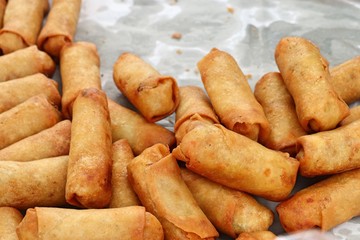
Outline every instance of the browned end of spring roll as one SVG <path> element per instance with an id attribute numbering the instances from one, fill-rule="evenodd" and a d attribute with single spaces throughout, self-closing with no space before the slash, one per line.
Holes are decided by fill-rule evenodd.
<path id="1" fill-rule="evenodd" d="M 343 126 L 351 123 L 360 119 L 360 106 L 356 106 L 351 108 L 350 109 L 350 114 L 339 123 L 339 126 Z"/>
<path id="2" fill-rule="evenodd" d="M 0 0 L 0 28 L 4 27 L 3 26 L 3 20 L 6 7 L 7 3 L 7 0 Z"/>
<path id="3" fill-rule="evenodd" d="M 23 218 L 22 214 L 15 208 L 9 207 L 0 207 L 0 239 L 7 240 L 18 240 L 18 238 L 16 232 L 16 228 Z"/>
<path id="4" fill-rule="evenodd" d="M 276 235 L 270 231 L 259 231 L 255 232 L 249 232 L 241 233 L 236 240 L 274 240 L 276 239 Z"/>

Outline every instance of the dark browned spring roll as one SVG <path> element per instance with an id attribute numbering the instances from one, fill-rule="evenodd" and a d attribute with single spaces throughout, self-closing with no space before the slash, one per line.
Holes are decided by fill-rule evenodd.
<path id="1" fill-rule="evenodd" d="M 4 27 L 3 26 L 3 20 L 6 7 L 7 3 L 7 0 L 0 0 L 0 28 Z"/>

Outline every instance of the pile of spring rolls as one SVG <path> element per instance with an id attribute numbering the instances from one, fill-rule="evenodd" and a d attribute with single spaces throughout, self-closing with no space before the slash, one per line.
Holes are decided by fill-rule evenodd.
<path id="1" fill-rule="evenodd" d="M 214 48 L 197 63 L 204 87 L 179 86 L 174 77 L 163 75 L 134 53 L 122 53 L 113 65 L 113 79 L 116 86 L 137 110 L 131 110 L 108 98 L 102 87 L 99 56 L 96 45 L 88 41 L 74 41 L 82 0 L 53 0 L 50 7 L 47 0 L 1 0 L 0 5 L 0 152 L 0 239 L 13 240 L 127 239 L 131 240 L 182 239 L 215 239 L 222 233 L 239 240 L 272 240 L 277 237 L 268 230 L 274 220 L 274 212 L 259 202 L 257 197 L 278 202 L 276 210 L 284 230 L 290 232 L 316 228 L 326 231 L 360 214 L 360 112 L 360 108 L 349 109 L 348 104 L 360 99 L 360 58 L 356 57 L 331 69 L 327 61 L 313 43 L 301 37 L 283 37 L 275 48 L 275 61 L 280 71 L 265 74 L 257 83 L 253 92 L 235 59 L 228 53 Z M 320 181 L 293 194 L 298 175 L 305 177 L 323 176 Z M 173 114 L 176 119 L 173 131 L 155 123 Z M 58 82 L 51 79 L 58 64 L 61 75 L 61 94 Z"/>

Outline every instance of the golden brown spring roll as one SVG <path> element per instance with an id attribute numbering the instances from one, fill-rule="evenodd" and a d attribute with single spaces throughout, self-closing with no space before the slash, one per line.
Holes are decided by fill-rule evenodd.
<path id="1" fill-rule="evenodd" d="M 255 87 L 254 94 L 256 98 L 263 108 L 266 116 L 270 124 L 271 131 L 269 137 L 262 139 L 260 136 L 259 142 L 271 149 L 287 152 L 292 155 L 296 154 L 296 142 L 297 138 L 306 134 L 305 130 L 301 126 L 297 116 L 293 99 L 287 90 L 280 73 L 276 72 L 272 72 L 264 75 L 257 83 Z"/>
<path id="2" fill-rule="evenodd" d="M 167 129 L 157 124 L 148 122 L 143 116 L 109 99 L 108 98 L 108 103 L 111 121 L 112 133 L 112 138 L 114 142 L 120 139 L 126 139 L 130 145 L 135 155 L 139 155 L 143 150 L 157 143 L 161 143 L 166 145 L 171 146 L 175 143 L 174 133 Z"/>
<path id="3" fill-rule="evenodd" d="M 123 53 L 117 60 L 113 68 L 113 79 L 117 87 L 138 110 L 145 118 L 148 122 L 155 122 L 168 116 L 174 112 L 179 103 L 179 96 L 177 82 L 173 77 L 161 75 L 150 65 L 134 54 L 128 53 Z"/>
<path id="4" fill-rule="evenodd" d="M 194 86 L 185 86 L 179 88 L 180 100 L 179 105 L 176 110 L 176 121 L 174 126 L 175 136 L 178 145 L 180 143 L 182 138 L 186 134 L 188 125 L 191 121 L 191 117 L 195 114 L 199 114 L 203 120 L 208 121 L 211 123 L 220 123 L 216 115 L 213 110 L 212 106 L 209 99 L 204 91 L 200 87 Z"/>
<path id="5" fill-rule="evenodd" d="M 0 207 L 0 239 L 3 240 L 18 240 L 18 238 L 16 232 L 16 228 L 23 218 L 22 214 L 15 208 L 9 207 Z"/>
<path id="6" fill-rule="evenodd" d="M 106 94 L 102 91 L 95 88 L 89 88 L 81 91 L 73 104 L 73 117 L 71 129 L 71 136 L 68 171 L 66 187 L 66 199 L 68 203 L 78 207 L 93 208 L 102 208 L 108 205 L 111 199 L 111 179 L 112 157 L 112 144 L 110 120 Z"/>
<path id="7" fill-rule="evenodd" d="M 85 209 L 85 210 L 58 208 L 51 208 L 39 207 L 28 209 L 24 218 L 17 229 L 19 240 L 62 240 L 85 239 L 89 240 L 108 239 L 137 240 L 163 240 L 163 233 L 160 222 L 151 214 L 145 211 L 145 208 L 140 206 L 109 209 Z"/>
<path id="8" fill-rule="evenodd" d="M 275 59 L 284 81 L 287 88 L 294 100 L 299 121 L 302 127 L 307 131 L 316 131 L 314 132 L 329 130 L 335 128 L 339 122 L 349 114 L 349 109 L 346 103 L 338 96 L 330 82 L 330 77 L 327 60 L 320 54 L 320 50 L 312 43 L 306 39 L 299 37 L 286 37 L 281 39 L 276 48 L 275 53 Z"/>
<path id="9" fill-rule="evenodd" d="M 180 144 L 174 149 L 172 153 L 177 159 L 185 162 L 187 168 L 213 181 L 235 189 L 247 192 L 274 201 L 279 201 L 284 199 L 289 195 L 295 184 L 299 164 L 297 160 L 290 157 L 288 153 L 283 153 L 269 149 L 254 141 L 244 136 L 227 129 L 221 125 L 217 124 L 195 123 L 198 125 L 187 133 Z"/>
<path id="10" fill-rule="evenodd" d="M 182 167 L 181 171 L 181 175 L 196 201 L 205 214 L 218 230 L 234 238 L 242 232 L 249 232 L 267 230 L 273 222 L 273 213 L 267 208 L 259 203 L 251 196 L 247 194 L 224 186 L 209 180 Z"/>
<path id="11" fill-rule="evenodd" d="M 60 106 L 61 98 L 60 94 L 58 90 L 58 86 L 57 82 L 53 80 L 48 78 L 44 75 L 39 73 L 25 77 L 12 80 L 13 81 L 0 82 L 0 113 L 1 113 L 23 102 L 31 97 L 42 93 L 46 96 L 49 101 L 55 105 Z"/>
<path id="12" fill-rule="evenodd" d="M 53 0 L 52 5 L 45 24 L 40 33 L 37 42 L 39 49 L 42 49 L 50 55 L 56 58 L 58 58 L 62 47 L 66 44 L 72 42 L 76 31 L 81 5 L 81 0 Z"/>
<path id="13" fill-rule="evenodd" d="M 5 161 L 0 161 L 0 207 L 6 206 L 13 207 L 20 209 L 24 209 L 37 206 L 63 206 L 65 203 L 65 185 L 68 160 L 68 156 L 57 157 L 37 160 L 27 162 Z"/>
<path id="14" fill-rule="evenodd" d="M 7 3 L 7 0 L 0 0 L 0 28 L 4 27 L 3 26 L 3 20 L 6 7 Z"/>
<path id="15" fill-rule="evenodd" d="M 164 230 L 165 239 L 208 239 L 206 240 L 215 239 L 218 235 L 216 230 L 201 210 L 180 175 L 180 170 L 175 158 L 171 155 L 168 148 L 162 144 L 157 144 L 146 149 L 138 156 L 131 161 L 128 166 L 128 174 L 129 180 L 143 205 L 148 211 L 156 216 L 161 223 Z"/>
<path id="16" fill-rule="evenodd" d="M 101 89 L 100 68 L 100 61 L 95 44 L 88 42 L 75 42 L 77 43 L 68 44 L 63 47 L 60 56 L 60 68 L 62 83 L 62 112 L 66 118 L 71 118 L 72 112 L 72 106 L 74 101 L 81 90 L 87 88 L 94 88 Z"/>
<path id="17" fill-rule="evenodd" d="M 109 206 L 111 208 L 117 208 L 130 206 L 141 205 L 139 200 L 137 196 L 129 182 L 128 178 L 127 169 L 127 165 L 131 162 L 134 157 L 131 148 L 126 139 L 122 139 L 113 143 L 112 149 L 113 153 L 112 158 L 113 162 L 112 169 L 112 195 L 111 200 Z"/>
<path id="18" fill-rule="evenodd" d="M 0 149 L 4 148 L 22 139 L 37 133 L 54 125 L 61 120 L 61 115 L 59 111 L 50 103 L 48 101 L 44 95 L 38 95 L 33 97 L 32 97 L 20 104 L 0 114 Z"/>
<path id="19" fill-rule="evenodd" d="M 339 126 L 343 126 L 351 123 L 360 119 L 360 105 L 358 106 L 357 106 L 350 108 L 350 114 L 339 123 Z"/>
<path id="20" fill-rule="evenodd" d="M 256 232 L 251 232 L 241 233 L 236 240 L 274 240 L 276 239 L 276 235 L 270 231 L 260 231 Z"/>
<path id="21" fill-rule="evenodd" d="M 31 1 L 27 0 L 12 0 L 8 2 L 5 12 L 3 22 L 3 27 L 0 31 L 0 49 L 2 53 L 7 54 L 26 47 L 36 44 L 37 38 L 41 28 L 43 19 L 49 8 L 48 0 L 35 0 Z"/>
<path id="22" fill-rule="evenodd" d="M 353 169 L 360 168 L 360 121 L 356 121 L 345 126 L 334 129 L 330 131 L 326 131 L 300 137 L 297 141 L 297 145 L 298 153 L 296 157 L 300 163 L 299 169 L 302 176 L 311 177 L 322 175 L 326 175 L 338 173 Z"/>
<path id="23" fill-rule="evenodd" d="M 71 122 L 67 119 L 56 124 L 52 127 L 43 130 L 38 133 L 25 138 L 16 142 L 12 144 L 7 147 L 0 150 L 0 161 L 28 161 L 40 159 L 60 156 L 69 154 L 70 143 L 71 127 Z"/>
<path id="24" fill-rule="evenodd" d="M 260 104 L 256 100 L 248 83 L 244 75 L 233 57 L 227 53 L 214 48 L 201 60 L 199 61 L 197 65 L 201 75 L 202 81 L 216 113 L 219 117 L 222 124 L 223 124 L 229 129 L 246 136 L 256 141 L 259 136 L 264 140 L 270 133 L 269 123 Z"/>
<path id="25" fill-rule="evenodd" d="M 318 227 L 325 231 L 329 230 L 337 225 L 347 221 L 356 216 L 360 216 L 360 207 L 359 203 L 360 195 L 359 183 L 360 181 L 360 169 L 357 169 L 334 175 L 309 187 L 299 191 L 291 198 L 279 204 L 276 208 L 279 215 L 280 221 L 285 231 L 290 232 L 308 229 Z"/>
<path id="26" fill-rule="evenodd" d="M 0 82 L 6 81 L 27 76 L 32 75 L 36 73 L 42 73 L 49 77 L 51 77 L 55 71 L 55 64 L 49 55 L 44 52 L 38 50 L 36 46 L 31 46 L 0 57 Z"/>

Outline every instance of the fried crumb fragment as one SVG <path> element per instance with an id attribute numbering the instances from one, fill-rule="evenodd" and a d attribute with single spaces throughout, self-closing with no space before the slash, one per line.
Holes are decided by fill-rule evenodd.
<path id="1" fill-rule="evenodd" d="M 180 40 L 182 38 L 182 34 L 178 32 L 174 32 L 171 37 L 174 39 Z"/>

